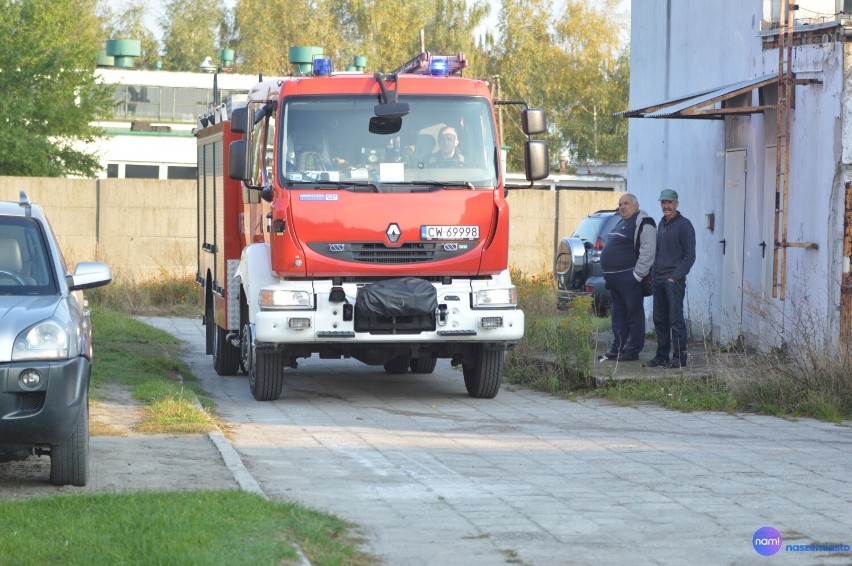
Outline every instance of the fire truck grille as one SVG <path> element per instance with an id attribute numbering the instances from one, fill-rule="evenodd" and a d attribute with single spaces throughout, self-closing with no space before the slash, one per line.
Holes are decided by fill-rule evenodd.
<path id="1" fill-rule="evenodd" d="M 419 241 L 404 243 L 398 246 L 392 247 L 380 242 L 315 242 L 308 244 L 311 249 L 322 256 L 342 261 L 383 265 L 393 265 L 422 263 L 449 259 L 471 251 L 475 246 L 467 242 L 439 242 Z"/>
<path id="2" fill-rule="evenodd" d="M 352 252 L 352 261 L 379 264 L 417 263 L 434 260 L 435 256 L 435 244 L 412 243 L 404 244 L 398 248 L 390 248 L 380 243 L 357 243 L 351 244 Z"/>

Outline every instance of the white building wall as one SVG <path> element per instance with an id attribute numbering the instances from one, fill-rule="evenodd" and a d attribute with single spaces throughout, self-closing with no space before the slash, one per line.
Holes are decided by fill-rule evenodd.
<path id="1" fill-rule="evenodd" d="M 697 240 L 697 260 L 689 277 L 687 305 L 694 338 L 705 336 L 726 342 L 741 333 L 754 341 L 778 342 L 777 330 L 791 332 L 799 309 L 806 307 L 826 323 L 837 322 L 842 234 L 843 185 L 838 164 L 842 145 L 840 119 L 843 85 L 842 45 L 831 42 L 794 49 L 794 69 L 800 78 L 819 78 L 822 85 L 796 87 L 796 108 L 792 111 L 788 242 L 817 242 L 819 250 L 789 249 L 787 253 L 787 301 L 771 299 L 775 187 L 775 112 L 720 120 L 631 118 L 628 148 L 628 190 L 638 195 L 642 208 L 660 217 L 657 199 L 660 189 L 673 188 L 680 193 L 680 211 L 694 223 Z M 711 3 L 682 0 L 637 0 L 632 3 L 630 108 L 638 108 L 778 71 L 778 50 L 763 50 L 760 26 L 768 8 L 764 0 L 717 0 Z M 729 206 L 726 219 L 725 174 L 726 150 L 729 157 L 745 157 L 744 198 L 735 215 Z M 725 243 L 730 254 L 732 245 L 741 246 L 743 282 L 729 280 L 721 240 L 734 233 L 742 241 Z M 704 227 L 707 214 L 716 217 L 713 232 Z M 742 296 L 740 306 L 734 309 L 736 295 Z M 743 224 L 735 232 L 731 223 Z M 759 243 L 766 242 L 765 254 Z"/>

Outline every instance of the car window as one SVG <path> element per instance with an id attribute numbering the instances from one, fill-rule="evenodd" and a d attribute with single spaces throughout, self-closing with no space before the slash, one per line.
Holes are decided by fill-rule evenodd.
<path id="1" fill-rule="evenodd" d="M 614 214 L 609 216 L 605 217 L 605 222 L 603 223 L 601 231 L 599 235 L 605 243 L 607 241 L 610 233 L 615 227 L 621 219 L 620 215 Z"/>
<path id="2" fill-rule="evenodd" d="M 39 295 L 56 294 L 58 290 L 57 283 L 51 266 L 50 257 L 43 232 L 36 219 L 17 217 L 0 218 L 0 294 L 11 295 Z"/>
<path id="3" fill-rule="evenodd" d="M 593 242 L 598 235 L 599 229 L 603 223 L 604 217 L 588 217 L 579 224 L 571 237 L 580 238 L 585 241 Z"/>

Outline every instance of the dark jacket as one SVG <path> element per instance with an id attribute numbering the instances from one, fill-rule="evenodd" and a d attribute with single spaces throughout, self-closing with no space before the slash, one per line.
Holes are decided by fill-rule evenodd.
<path id="1" fill-rule="evenodd" d="M 654 279 L 671 277 L 675 281 L 684 280 L 696 260 L 696 240 L 694 228 L 690 221 L 677 211 L 675 215 L 667 224 L 664 216 L 657 226 L 656 237 L 657 243 L 655 261 L 652 273 Z"/>
<path id="2" fill-rule="evenodd" d="M 644 226 L 640 233 L 639 229 L 647 214 L 641 210 L 627 220 L 622 219 L 610 232 L 606 245 L 601 253 L 601 268 L 604 273 L 614 273 L 633 269 L 635 278 L 638 282 L 649 273 L 653 265 L 655 254 L 655 228 L 652 224 Z M 636 253 L 638 242 L 638 255 Z"/>

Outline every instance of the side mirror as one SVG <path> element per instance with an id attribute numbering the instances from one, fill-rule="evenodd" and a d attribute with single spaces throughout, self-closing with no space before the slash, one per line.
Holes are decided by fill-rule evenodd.
<path id="1" fill-rule="evenodd" d="M 230 128 L 232 132 L 244 134 L 247 129 L 247 107 L 241 107 L 233 110 L 230 117 L 231 124 Z"/>
<path id="2" fill-rule="evenodd" d="M 247 161 L 246 156 L 247 146 L 244 140 L 230 142 L 228 156 L 228 176 L 232 179 L 245 181 L 251 179 L 251 174 L 247 169 Z"/>
<path id="3" fill-rule="evenodd" d="M 529 140 L 524 142 L 524 154 L 525 176 L 528 181 L 533 181 L 545 178 L 549 175 L 549 150 L 546 142 L 539 140 Z"/>
<path id="4" fill-rule="evenodd" d="M 66 280 L 70 290 L 78 290 L 89 289 L 105 285 L 112 281 L 111 271 L 108 265 L 102 262 L 79 262 L 77 265 L 73 274 L 66 276 Z"/>
<path id="5" fill-rule="evenodd" d="M 547 124 L 545 110 L 538 108 L 526 108 L 521 111 L 522 129 L 527 136 L 545 133 L 547 130 Z"/>

